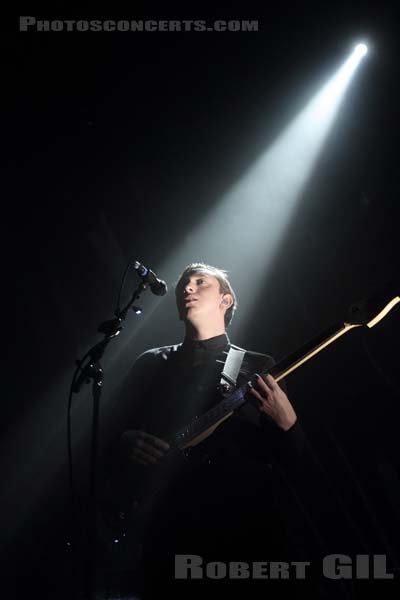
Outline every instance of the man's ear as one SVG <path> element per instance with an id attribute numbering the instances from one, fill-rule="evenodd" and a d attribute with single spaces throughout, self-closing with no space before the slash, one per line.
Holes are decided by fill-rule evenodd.
<path id="1" fill-rule="evenodd" d="M 233 304 L 233 298 L 231 294 L 227 293 L 228 294 L 224 294 L 223 299 L 222 297 L 221 304 L 223 304 L 226 308 L 226 309 L 230 308 Z"/>

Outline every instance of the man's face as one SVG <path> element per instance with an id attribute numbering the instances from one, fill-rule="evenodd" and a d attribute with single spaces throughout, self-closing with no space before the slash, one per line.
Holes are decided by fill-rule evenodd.
<path id="1" fill-rule="evenodd" d="M 203 319 L 216 319 L 224 315 L 226 309 L 222 302 L 224 295 L 220 290 L 220 283 L 214 276 L 200 272 L 196 272 L 189 275 L 179 283 L 177 297 L 177 304 L 179 315 L 181 320 L 195 322 Z"/>

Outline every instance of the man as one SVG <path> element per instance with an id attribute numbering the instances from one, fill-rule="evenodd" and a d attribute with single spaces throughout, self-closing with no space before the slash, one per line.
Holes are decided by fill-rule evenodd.
<path id="1" fill-rule="evenodd" d="M 151 589 L 155 580 L 174 586 L 174 559 L 176 554 L 197 554 L 208 560 L 285 560 L 284 533 L 274 493 L 272 462 L 275 458 L 289 465 L 301 455 L 304 442 L 303 433 L 294 409 L 284 390 L 267 371 L 275 364 L 270 356 L 246 351 L 236 382 L 238 386 L 248 381 L 254 373 L 261 373 L 249 395 L 249 401 L 220 424 L 213 433 L 192 449 L 186 456 L 187 470 L 179 474 L 162 492 L 161 499 L 149 520 L 145 542 L 145 566 L 148 597 L 153 598 Z M 135 363 L 126 387 L 132 403 L 132 414 L 121 437 L 120 451 L 121 471 L 128 488 L 130 475 L 137 469 L 150 474 L 155 468 L 162 469 L 169 447 L 170 434 L 177 431 L 221 401 L 218 386 L 226 356 L 231 346 L 226 330 L 236 309 L 236 297 L 225 271 L 202 263 L 194 263 L 185 268 L 176 286 L 176 298 L 179 317 L 185 324 L 185 338 L 182 344 L 153 349 L 142 354 Z M 183 590 L 184 597 L 193 594 L 193 587 Z"/>

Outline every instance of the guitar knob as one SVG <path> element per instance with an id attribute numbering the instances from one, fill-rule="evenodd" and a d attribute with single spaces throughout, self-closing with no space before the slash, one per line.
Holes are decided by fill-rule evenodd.
<path id="1" fill-rule="evenodd" d="M 230 391 L 231 393 L 232 386 L 226 383 L 223 383 L 219 385 L 220 392 L 223 394 L 228 394 Z"/>

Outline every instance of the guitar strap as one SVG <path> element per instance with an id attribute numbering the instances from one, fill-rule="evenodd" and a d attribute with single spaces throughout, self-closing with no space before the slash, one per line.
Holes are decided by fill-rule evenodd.
<path id="1" fill-rule="evenodd" d="M 244 349 L 231 345 L 226 358 L 218 387 L 220 394 L 224 397 L 228 397 L 235 388 L 237 380 L 246 351 Z M 201 464 L 210 459 L 207 453 L 199 452 L 194 448 L 189 447 L 183 450 L 182 453 L 187 462 Z"/>
<path id="2" fill-rule="evenodd" d="M 229 395 L 233 390 L 236 384 L 246 351 L 236 346 L 231 345 L 225 361 L 219 385 L 219 389 L 223 396 Z"/>

